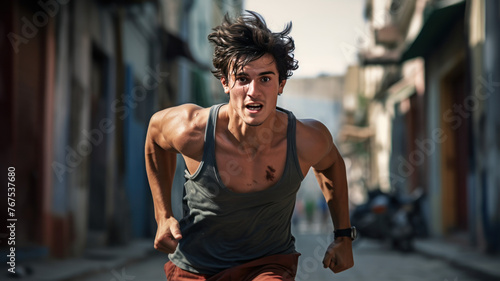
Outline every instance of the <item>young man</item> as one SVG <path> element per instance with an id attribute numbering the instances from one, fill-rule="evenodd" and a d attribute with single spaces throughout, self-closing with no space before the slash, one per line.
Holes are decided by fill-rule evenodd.
<path id="1" fill-rule="evenodd" d="M 340 230 L 326 251 L 322 264 L 336 273 L 353 266 L 351 225 L 349 220 L 347 186 L 344 162 L 337 149 L 327 128 L 316 120 L 296 120 L 291 112 L 276 107 L 278 95 L 282 93 L 287 79 L 298 66 L 293 57 L 294 43 L 289 35 L 291 23 L 281 33 L 272 33 L 258 14 L 250 12 L 234 20 L 227 17 L 209 36 L 209 41 L 215 45 L 213 73 L 221 82 L 225 92 L 229 97 L 229 103 L 206 108 L 188 104 L 160 111 L 151 118 L 145 146 L 146 166 L 155 208 L 155 215 L 158 226 L 154 244 L 156 249 L 170 254 L 165 269 L 168 280 L 294 280 L 299 256 L 295 249 L 290 227 L 296 194 L 304 175 L 313 168 L 329 208 L 335 229 Z M 171 192 L 177 152 L 183 156 L 186 166 L 186 176 L 183 218 L 179 221 L 173 217 L 171 205 Z"/>

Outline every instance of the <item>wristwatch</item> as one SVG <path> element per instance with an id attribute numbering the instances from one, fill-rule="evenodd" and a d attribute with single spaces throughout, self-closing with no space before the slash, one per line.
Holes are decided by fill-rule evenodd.
<path id="1" fill-rule="evenodd" d="M 350 237 L 353 242 L 357 237 L 357 231 L 355 227 L 356 226 L 351 226 L 351 228 L 343 229 L 339 229 L 334 231 L 334 239 L 338 237 Z"/>

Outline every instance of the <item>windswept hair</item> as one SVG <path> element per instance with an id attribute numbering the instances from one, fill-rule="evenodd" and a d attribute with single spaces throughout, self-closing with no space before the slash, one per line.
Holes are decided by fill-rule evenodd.
<path id="1" fill-rule="evenodd" d="M 289 35 L 293 24 L 290 22 L 286 25 L 283 31 L 274 34 L 267 26 L 265 20 L 258 13 L 251 11 L 246 11 L 249 13 L 232 20 L 227 13 L 221 25 L 214 28 L 212 33 L 208 35 L 208 40 L 215 45 L 214 51 L 213 64 L 215 68 L 212 72 L 216 78 L 220 79 L 224 76 L 227 80 L 230 68 L 234 63 L 233 69 L 234 73 L 249 63 L 260 58 L 268 53 L 272 55 L 276 63 L 279 74 L 279 81 L 285 80 L 292 76 L 292 71 L 298 69 L 298 62 L 294 58 L 293 52 L 295 48 L 293 39 Z"/>

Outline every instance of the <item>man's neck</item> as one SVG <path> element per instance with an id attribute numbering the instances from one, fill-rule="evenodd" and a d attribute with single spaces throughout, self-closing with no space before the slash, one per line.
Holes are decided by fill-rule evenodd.
<path id="1" fill-rule="evenodd" d="M 272 146 L 274 138 L 279 135 L 286 131 L 286 124 L 278 116 L 278 112 L 276 111 L 267 118 L 262 124 L 253 126 L 245 123 L 237 114 L 231 111 L 231 107 L 228 107 L 227 116 L 228 117 L 227 126 L 228 133 L 238 144 L 243 150 L 249 153 L 256 153 Z"/>

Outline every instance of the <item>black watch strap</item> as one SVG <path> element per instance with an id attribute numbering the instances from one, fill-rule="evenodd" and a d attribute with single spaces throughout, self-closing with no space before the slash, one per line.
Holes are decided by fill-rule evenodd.
<path id="1" fill-rule="evenodd" d="M 351 228 L 343 229 L 339 229 L 334 231 L 334 238 L 341 237 L 349 237 L 352 239 L 350 240 L 355 240 L 357 236 L 357 232 L 355 227 L 353 225 Z"/>

